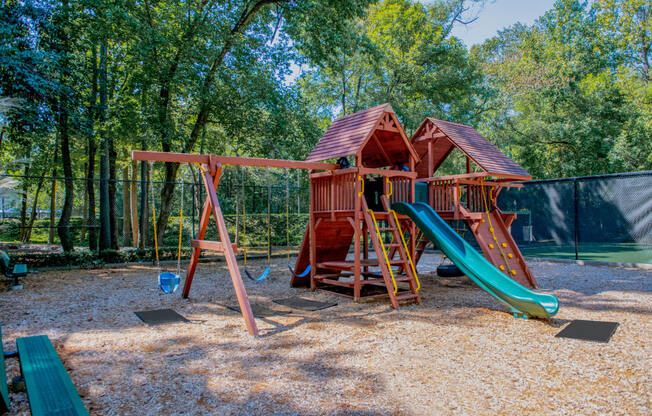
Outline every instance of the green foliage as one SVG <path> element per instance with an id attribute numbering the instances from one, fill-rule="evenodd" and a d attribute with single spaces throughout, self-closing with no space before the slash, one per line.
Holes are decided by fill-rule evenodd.
<path id="1" fill-rule="evenodd" d="M 640 71 L 646 64 L 639 61 L 635 64 L 631 58 L 638 54 L 628 50 L 632 45 L 623 41 L 632 31 L 642 35 L 644 31 L 615 23 L 622 21 L 624 13 L 635 22 L 637 14 L 647 7 L 643 15 L 650 15 L 649 3 L 632 1 L 596 2 L 593 8 L 577 1 L 561 0 L 531 28 L 518 25 L 508 29 L 473 50 L 473 57 L 483 66 L 487 93 L 486 109 L 477 122 L 483 132 L 537 177 L 553 177 L 607 173 L 652 168 L 652 125 L 650 121 L 650 85 L 646 73 Z"/>
<path id="2" fill-rule="evenodd" d="M 466 48 L 455 38 L 449 36 L 451 24 L 458 15 L 456 8 L 451 8 L 449 2 L 436 2 L 427 7 L 419 3 L 406 0 L 386 0 L 370 6 L 364 18 L 352 23 L 350 29 L 359 32 L 359 36 L 349 38 L 315 69 L 304 74 L 300 82 L 303 94 L 311 99 L 311 110 L 322 117 L 329 118 L 334 114 L 345 115 L 385 102 L 391 102 L 407 130 L 414 131 L 427 115 L 462 122 L 467 120 L 474 105 L 472 97 L 476 83 L 481 79 L 478 69 L 468 58 Z"/>
<path id="3" fill-rule="evenodd" d="M 30 176 L 17 186 L 32 206 L 40 176 L 59 168 L 57 175 L 84 177 L 92 169 L 96 180 L 103 142 L 107 142 L 111 170 L 129 165 L 129 151 L 139 149 L 298 159 L 305 158 L 333 118 L 390 101 L 409 134 L 428 116 L 472 125 L 538 178 L 652 169 L 652 90 L 650 86 L 651 2 L 644 0 L 598 0 L 591 2 L 561 0 L 532 26 L 514 25 L 470 51 L 450 33 L 469 5 L 482 0 L 437 0 L 431 3 L 408 0 L 219 1 L 183 2 L 155 0 L 145 2 L 84 0 L 76 2 L 5 0 L 0 13 L 0 94 L 14 104 L 0 114 L 0 165 L 5 174 L 20 173 L 23 167 L 11 163 L 18 158 L 31 158 Z M 179 179 L 196 182 L 198 169 L 154 163 L 153 179 L 170 182 L 154 191 L 163 246 L 176 247 L 176 216 L 179 190 L 172 183 Z M 71 220 L 72 243 L 82 247 L 80 208 L 90 201 L 82 182 L 67 183 L 76 217 Z M 265 245 L 266 224 L 253 214 L 262 214 L 259 196 L 247 195 L 245 202 L 253 205 L 248 244 Z M 244 173 L 248 185 L 264 187 L 270 182 L 283 184 L 285 172 L 272 170 L 271 174 L 253 169 Z M 219 189 L 233 236 L 238 203 L 244 197 Z M 63 199 L 61 180 L 54 196 L 52 186 L 43 186 L 39 208 L 48 208 L 50 195 L 60 210 Z M 464 158 L 453 154 L 437 173 L 456 173 L 464 169 Z M 285 245 L 283 219 L 273 215 L 273 245 Z M 305 221 L 301 218 L 291 224 L 292 245 L 302 238 Z M 283 212 L 283 189 L 274 190 L 272 213 Z M 4 225 L 0 232 L 7 241 L 18 240 L 16 225 Z M 46 242 L 47 230 L 35 227 L 30 241 Z M 236 184 L 243 175 L 242 170 L 225 171 L 225 180 Z M 69 149 L 56 155 L 62 137 L 68 137 Z M 190 239 L 191 229 L 183 229 L 184 243 Z M 119 232 L 120 212 L 113 214 Z"/>

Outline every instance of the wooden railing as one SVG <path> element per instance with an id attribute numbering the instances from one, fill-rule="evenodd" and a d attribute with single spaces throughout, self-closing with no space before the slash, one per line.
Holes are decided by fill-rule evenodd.
<path id="1" fill-rule="evenodd" d="M 412 180 L 407 177 L 393 177 L 389 178 L 392 188 L 392 192 L 390 198 L 390 203 L 401 202 L 406 202 L 410 203 L 414 202 L 412 196 L 411 187 L 412 189 Z"/>
<path id="2" fill-rule="evenodd" d="M 355 180 L 357 176 L 355 172 L 348 172 L 344 174 L 340 174 L 317 177 L 312 178 L 313 206 L 313 211 L 317 213 L 324 212 L 333 212 L 352 211 L 355 207 Z"/>
<path id="3" fill-rule="evenodd" d="M 503 187 L 522 187 L 521 183 L 510 183 L 483 179 L 488 174 L 476 173 L 471 174 L 453 175 L 444 177 L 420 179 L 416 181 L 429 183 L 433 199 L 433 208 L 437 211 L 452 211 L 459 214 L 459 206 L 463 207 L 469 212 L 484 212 L 487 206 L 491 206 L 492 202 Z"/>
<path id="4" fill-rule="evenodd" d="M 455 211 L 456 187 L 456 181 L 451 179 L 449 180 L 436 180 L 431 182 L 433 197 L 433 209 L 436 211 Z"/>

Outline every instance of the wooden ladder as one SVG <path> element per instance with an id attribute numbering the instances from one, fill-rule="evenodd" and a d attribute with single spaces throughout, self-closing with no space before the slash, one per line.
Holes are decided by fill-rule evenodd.
<path id="1" fill-rule="evenodd" d="M 414 263 L 410 257 L 407 245 L 402 234 L 395 212 L 388 209 L 383 212 L 375 212 L 369 209 L 366 201 L 362 199 L 363 216 L 370 233 L 372 244 L 378 259 L 378 264 L 381 270 L 384 282 L 393 308 L 399 308 L 399 302 L 412 300 L 421 304 L 421 298 L 419 294 L 420 286 Z M 399 294 L 395 276 L 402 271 L 406 274 L 409 287 L 409 291 Z M 390 231 L 393 238 L 389 244 L 382 239 L 382 231 Z M 390 250 L 394 250 L 398 255 L 398 259 L 389 256 Z M 378 225 L 379 221 L 383 223 L 382 227 Z M 398 266 L 395 270 L 393 266 Z"/>

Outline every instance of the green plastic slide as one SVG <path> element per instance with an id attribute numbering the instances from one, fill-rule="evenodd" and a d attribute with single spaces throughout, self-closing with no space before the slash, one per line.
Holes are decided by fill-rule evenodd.
<path id="1" fill-rule="evenodd" d="M 509 307 L 514 316 L 525 318 L 529 317 L 546 318 L 556 314 L 559 307 L 558 299 L 554 295 L 542 293 L 529 289 L 508 277 L 476 251 L 463 239 L 427 204 L 418 202 L 413 204 L 399 202 L 391 206 L 397 213 L 409 216 L 421 230 L 429 240 L 436 244 L 457 266 L 464 273 L 483 289 Z"/>

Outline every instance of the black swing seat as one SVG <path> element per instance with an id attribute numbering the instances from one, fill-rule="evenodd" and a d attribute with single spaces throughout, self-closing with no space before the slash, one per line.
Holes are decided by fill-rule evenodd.
<path id="1" fill-rule="evenodd" d="M 16 342 L 21 371 L 25 384 L 32 415 L 52 416 L 57 415 L 89 415 L 63 364 L 49 338 L 44 335 L 18 338 Z M 9 400 L 3 352 L 0 379 L 0 389 L 2 397 L 0 401 L 0 413 L 10 410 Z M 2 345 L 0 331 L 0 346 Z"/>

